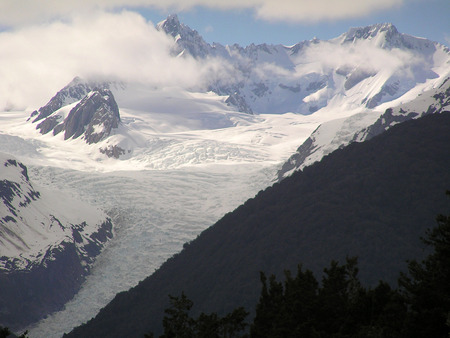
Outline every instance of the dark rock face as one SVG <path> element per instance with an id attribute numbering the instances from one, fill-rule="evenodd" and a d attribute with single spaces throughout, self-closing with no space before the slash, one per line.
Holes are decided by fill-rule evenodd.
<path id="1" fill-rule="evenodd" d="M 64 139 L 66 140 L 72 137 L 77 138 L 84 134 L 85 139 L 88 144 L 96 143 L 108 136 L 113 128 L 118 128 L 120 120 L 119 109 L 111 91 L 107 89 L 102 89 L 93 91 L 83 98 L 79 104 L 72 109 L 64 122 L 64 126 L 61 130 L 65 130 Z"/>
<path id="2" fill-rule="evenodd" d="M 298 83 L 296 86 L 288 86 L 280 83 L 279 86 L 280 88 L 288 90 L 294 93 L 298 93 L 301 92 L 301 87 Z"/>
<path id="3" fill-rule="evenodd" d="M 352 88 L 357 84 L 367 78 L 375 75 L 375 73 L 363 69 L 357 68 L 349 75 L 348 74 L 344 87 L 347 91 L 348 90 Z"/>
<path id="4" fill-rule="evenodd" d="M 407 105 L 414 108 L 414 109 L 403 109 L 402 106 L 387 109 L 373 124 L 361 130 L 355 130 L 353 136 L 348 142 L 362 142 L 370 139 L 384 132 L 396 124 L 402 123 L 406 121 L 430 114 L 437 113 L 441 113 L 450 109 L 450 77 L 441 84 L 439 88 L 432 90 L 423 94 Z M 316 143 L 315 135 L 321 129 L 320 125 L 311 135 L 282 166 L 277 175 L 280 182 L 283 179 L 292 171 L 301 168 L 307 158 L 320 149 L 320 145 Z M 384 86 L 382 91 L 376 95 L 366 103 L 367 108 L 372 108 L 377 105 L 377 100 L 380 100 L 383 95 L 387 94 L 391 95 L 396 88 L 394 82 L 393 86 Z M 418 106 L 421 105 L 420 101 L 426 99 L 428 103 L 426 107 L 421 110 L 415 109 L 416 101 Z M 345 144 L 339 144 L 340 148 L 345 146 Z"/>
<path id="5" fill-rule="evenodd" d="M 192 56 L 195 58 L 203 58 L 207 56 L 210 52 L 212 48 L 208 43 L 206 43 L 199 33 L 195 30 L 193 30 L 189 27 L 179 22 L 177 15 L 171 15 L 165 20 L 157 25 L 157 29 L 164 32 L 169 35 L 173 37 L 176 41 L 176 48 L 172 52 L 175 56 L 181 53 L 185 50 Z"/>
<path id="6" fill-rule="evenodd" d="M 43 135 L 53 131 L 54 136 L 64 131 L 64 139 L 83 137 L 88 144 L 97 143 L 110 135 L 112 129 L 118 128 L 120 121 L 119 109 L 112 93 L 108 88 L 100 88 L 89 90 L 92 84 L 86 83 L 77 78 L 62 90 L 45 106 L 39 110 L 39 115 L 33 122 L 41 121 L 36 127 Z M 81 100 L 69 113 L 67 117 L 62 121 L 62 116 L 54 113 L 59 109 L 68 104 L 78 101 Z"/>
<path id="7" fill-rule="evenodd" d="M 227 98 L 225 102 L 228 106 L 232 105 L 238 109 L 238 111 L 250 114 L 254 114 L 251 108 L 247 103 L 245 99 L 238 93 L 240 92 L 234 92 Z"/>
<path id="8" fill-rule="evenodd" d="M 259 271 L 283 277 L 283 269 L 294 271 L 300 262 L 305 269 L 311 269 L 318 278 L 332 259 L 344 262 L 346 256 L 358 256 L 360 281 L 365 285 L 376 286 L 381 279 L 395 287 L 399 271 L 405 271 L 407 259 L 421 259 L 425 254 L 419 240 L 427 228 L 435 226 L 435 215 L 449 207 L 445 196 L 445 182 L 450 182 L 450 159 L 448 152 L 450 141 L 450 113 L 434 114 L 398 125 L 367 142 L 355 143 L 324 158 L 319 162 L 267 189 L 226 215 L 214 225 L 204 231 L 178 254 L 169 259 L 152 275 L 127 292 L 120 293 L 90 321 L 72 331 L 67 337 L 141 337 L 152 330 L 157 337 L 162 331 L 162 321 L 165 308 L 169 307 L 168 294 L 179 295 L 183 292 L 194 302 L 193 316 L 197 316 L 202 312 L 224 314 L 241 305 L 252 312 L 260 294 Z"/>
<path id="9" fill-rule="evenodd" d="M 26 326 L 41 319 L 48 314 L 62 309 L 65 303 L 71 299 L 80 288 L 82 283 L 89 272 L 89 264 L 93 262 L 95 256 L 99 254 L 101 247 L 98 243 L 104 243 L 111 237 L 112 223 L 108 220 L 102 224 L 97 234 L 91 236 L 91 241 L 85 248 L 88 255 L 82 257 L 77 247 L 75 233 L 73 241 L 64 241 L 58 246 L 50 249 L 46 252 L 44 261 L 28 270 L 11 271 L 7 272 L 0 271 L 0 324 L 7 326 L 15 330 L 21 329 Z"/>
<path id="10" fill-rule="evenodd" d="M 61 117 L 62 116 L 50 116 L 46 118 L 43 121 L 37 125 L 36 129 L 39 129 L 41 133 L 42 134 L 46 134 L 51 131 L 55 129 L 56 126 L 60 123 Z"/>
<path id="11" fill-rule="evenodd" d="M 359 27 L 351 29 L 350 31 L 346 33 L 344 39 L 343 43 L 351 43 L 357 40 L 365 40 L 376 37 L 379 33 L 386 32 L 386 40 L 390 41 L 398 37 L 400 34 L 394 25 L 390 23 L 386 23 L 384 24 L 379 24 L 363 27 Z"/>
<path id="12" fill-rule="evenodd" d="M 34 189 L 28 175 L 27 167 L 16 160 L 0 154 L 2 159 L 0 163 L 0 229 L 0 325 L 16 330 L 43 318 L 47 314 L 61 309 L 66 302 L 71 299 L 79 289 L 92 264 L 104 245 L 112 236 L 112 221 L 105 216 L 100 217 L 95 225 L 84 222 L 74 224 L 67 221 L 61 222 L 54 214 L 58 211 L 39 204 L 45 196 Z M 41 247 L 30 255 L 28 251 L 36 239 Z M 53 238 L 49 243 L 39 241 L 48 237 Z"/>
<path id="13" fill-rule="evenodd" d="M 312 153 L 315 148 L 314 141 L 310 136 L 304 142 L 290 158 L 283 164 L 281 169 L 279 170 L 277 175 L 280 182 L 286 174 L 295 169 L 298 168 L 299 164 L 304 162 L 308 156 Z"/>
<path id="14" fill-rule="evenodd" d="M 104 148 L 100 148 L 99 151 L 109 157 L 119 158 L 120 156 L 125 154 L 125 149 L 122 148 L 116 145 L 112 146 L 111 145 L 109 146 Z"/>
<path id="15" fill-rule="evenodd" d="M 376 94 L 372 97 L 367 100 L 363 100 L 362 104 L 366 103 L 366 107 L 370 109 L 374 108 L 380 104 L 383 97 L 389 95 L 387 96 L 392 96 L 396 94 L 400 85 L 399 82 L 397 82 L 390 84 L 386 84 L 381 88 L 380 92 Z"/>
<path id="16" fill-rule="evenodd" d="M 18 182 L 14 182 L 6 179 L 0 180 L 0 203 L 2 202 L 7 208 L 11 215 L 1 218 L 0 219 L 0 242 L 1 244 L 2 233 L 7 230 L 3 226 L 3 222 L 11 221 L 15 221 L 12 216 L 17 217 L 17 210 L 15 205 L 13 205 L 13 200 L 17 198 L 17 203 L 14 203 L 19 207 L 25 207 L 30 204 L 32 200 L 36 200 L 40 197 L 40 193 L 33 188 L 29 181 L 27 169 L 23 164 L 12 159 L 8 159 L 4 164 L 4 167 L 8 167 L 12 166 L 16 167 L 20 170 L 26 186 L 21 186 Z"/>
<path id="17" fill-rule="evenodd" d="M 31 114 L 31 117 L 38 116 L 32 121 L 35 122 L 46 118 L 62 107 L 82 99 L 89 92 L 96 87 L 108 88 L 108 84 L 104 83 L 103 84 L 99 84 L 92 82 L 87 82 L 76 76 L 72 81 L 55 95 L 47 104 Z"/>

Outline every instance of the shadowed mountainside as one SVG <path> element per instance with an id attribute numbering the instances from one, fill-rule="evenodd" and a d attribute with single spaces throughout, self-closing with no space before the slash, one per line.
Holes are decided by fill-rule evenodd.
<path id="1" fill-rule="evenodd" d="M 194 311 L 225 313 L 241 305 L 252 311 L 260 292 L 259 271 L 281 275 L 283 269 L 294 270 L 299 262 L 319 276 L 323 266 L 327 266 L 332 258 L 343 262 L 346 256 L 359 256 L 360 279 L 368 285 L 374 285 L 381 279 L 395 285 L 399 270 L 406 270 L 406 259 L 423 258 L 425 252 L 419 238 L 424 235 L 425 230 L 434 226 L 435 216 L 447 208 L 443 194 L 450 185 L 450 112 L 444 112 L 405 122 L 366 142 L 352 144 L 327 156 L 321 161 L 298 172 L 260 193 L 207 229 L 195 240 L 185 246 L 184 250 L 167 261 L 152 275 L 127 292 L 121 293 L 93 319 L 70 333 L 68 337 L 139 337 L 150 330 L 160 334 L 163 311 L 168 305 L 168 294 L 179 295 L 183 291 L 195 303 Z"/>

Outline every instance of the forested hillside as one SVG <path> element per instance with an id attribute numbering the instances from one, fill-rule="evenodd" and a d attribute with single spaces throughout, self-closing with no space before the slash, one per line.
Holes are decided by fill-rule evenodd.
<path id="1" fill-rule="evenodd" d="M 395 287 L 399 272 L 406 269 L 406 260 L 424 257 L 427 253 L 419 238 L 425 234 L 426 229 L 435 226 L 434 217 L 449 207 L 443 195 L 450 185 L 450 112 L 445 112 L 406 122 L 396 126 L 367 142 L 352 144 L 327 156 L 321 161 L 269 188 L 224 217 L 164 264 L 155 273 L 127 292 L 121 293 L 92 320 L 70 333 L 68 337 L 140 337 L 148 331 L 160 334 L 164 310 L 168 305 L 168 294 L 179 295 L 183 291 L 194 301 L 196 311 L 226 313 L 241 305 L 253 313 L 261 289 L 259 271 L 280 276 L 284 268 L 294 271 L 299 263 L 319 277 L 324 267 L 333 259 L 343 263 L 346 256 L 358 256 L 361 280 L 366 286 L 376 285 L 381 278 Z"/>

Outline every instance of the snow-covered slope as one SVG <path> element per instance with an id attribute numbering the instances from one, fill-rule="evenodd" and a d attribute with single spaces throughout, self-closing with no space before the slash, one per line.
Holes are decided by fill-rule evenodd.
<path id="1" fill-rule="evenodd" d="M 106 241 L 111 235 L 111 222 L 104 212 L 85 203 L 70 198 L 61 193 L 47 191 L 42 193 L 34 188 L 29 178 L 27 167 L 10 156 L 0 153 L 0 197 L 2 202 L 0 206 L 0 257 L 0 273 L 23 270 L 28 271 L 39 265 L 46 265 L 48 261 L 52 259 L 52 251 L 59 247 L 65 242 L 72 243 L 76 246 L 80 259 L 86 267 L 93 261 L 93 252 L 98 253 Z"/>
<path id="2" fill-rule="evenodd" d="M 53 192 L 42 189 L 36 190 L 29 177 L 27 167 L 10 156 L 0 153 L 0 279 L 1 283 L 0 294 L 1 324 L 13 327 L 17 327 L 41 318 L 48 313 L 58 309 L 75 294 L 84 278 L 89 271 L 94 259 L 100 252 L 107 240 L 112 237 L 112 223 L 105 213 L 85 203 L 73 199 L 62 193 Z"/>
<path id="3" fill-rule="evenodd" d="M 80 137 L 93 146 L 87 147 L 73 140 L 72 145 L 78 148 L 71 156 L 88 157 L 97 169 L 105 170 L 102 164 L 107 156 L 125 160 L 129 163 L 108 162 L 107 170 L 114 170 L 132 163 L 133 168 L 158 169 L 231 161 L 238 162 L 268 160 L 267 156 L 248 149 L 248 140 L 242 132 L 267 119 L 275 121 L 273 114 L 285 115 L 277 120 L 283 120 L 288 113 L 295 113 L 295 123 L 301 124 L 306 132 L 297 135 L 297 143 L 301 144 L 319 124 L 335 120 L 336 129 L 339 120 L 358 114 L 366 114 L 368 119 L 358 120 L 360 130 L 366 127 L 386 108 L 410 101 L 425 91 L 438 87 L 450 74 L 450 53 L 447 47 L 431 41 L 402 34 L 391 24 L 381 24 L 353 29 L 330 41 L 310 40 L 291 46 L 275 45 L 225 46 L 206 43 L 196 31 L 179 22 L 175 14 L 157 25 L 158 30 L 174 39 L 174 58 L 185 58 L 204 66 L 212 73 L 205 78 L 202 86 L 184 87 L 161 87 L 144 83 L 84 80 L 77 77 L 59 92 L 44 106 L 33 113 L 29 122 L 47 136 L 38 140 L 69 149 L 69 145 L 61 145 L 59 133 L 64 130 L 64 140 Z M 112 103 L 107 108 L 109 118 L 95 118 L 93 110 L 88 119 L 86 109 L 80 109 L 93 98 L 108 97 Z M 290 144 L 277 159 L 282 161 L 287 152 L 293 152 Z M 269 144 L 276 147 L 286 139 Z M 52 133 L 58 141 L 49 139 Z M 93 89 L 97 90 L 97 95 L 92 94 Z M 98 89 L 109 92 L 101 94 Z M 77 112 L 80 118 L 73 119 Z"/>
<path id="4" fill-rule="evenodd" d="M 427 114 L 438 113 L 450 110 L 450 78 L 446 78 L 442 83 L 438 83 L 437 87 L 424 92 L 419 96 L 411 101 L 388 109 L 382 114 L 378 114 L 371 112 L 367 112 L 356 114 L 347 118 L 338 119 L 326 122 L 322 124 L 314 131 L 288 160 L 283 165 L 278 174 L 279 181 L 293 172 L 320 160 L 324 156 L 339 148 L 343 147 L 352 142 L 362 142 L 371 138 L 383 132 L 394 125 L 414 118 L 418 118 Z"/>
<path id="5" fill-rule="evenodd" d="M 293 46 L 273 45 L 251 45 L 244 48 L 237 45 L 225 46 L 218 44 L 209 45 L 193 30 L 179 22 L 176 16 L 172 16 L 158 25 L 159 29 L 175 38 L 178 54 L 186 53 L 198 59 L 220 58 L 232 65 L 231 76 L 214 79 L 209 85 L 214 92 L 230 97 L 227 102 L 241 111 L 251 113 L 278 113 L 293 112 L 307 115 L 324 108 L 353 110 L 362 106 L 372 109 L 383 103 L 399 98 L 420 84 L 425 84 L 448 74 L 449 51 L 446 47 L 428 40 L 399 33 L 394 25 L 388 23 L 351 29 L 337 38 L 327 41 L 315 39 L 299 43 Z"/>
<path id="6" fill-rule="evenodd" d="M 166 259 L 223 215 L 272 183 L 278 169 L 317 128 L 330 127 L 314 160 L 354 138 L 355 133 L 371 126 L 386 109 L 410 102 L 420 95 L 425 99 L 429 90 L 438 90 L 450 73 L 450 53 L 446 47 L 433 42 L 399 33 L 393 25 L 385 24 L 353 29 L 333 40 L 325 41 L 314 39 L 291 46 L 275 45 L 225 46 L 206 43 L 199 34 L 172 16 L 158 25 L 159 30 L 173 38 L 173 58 L 197 65 L 199 70 L 204 72 L 202 80 L 191 84 L 159 81 L 110 81 L 76 78 L 59 92 L 45 105 L 35 111 L 0 111 L 0 145 L 3 152 L 13 155 L 28 166 L 30 179 L 42 186 L 50 186 L 104 210 L 114 217 L 118 226 L 112 242 L 99 257 L 81 290 L 63 311 L 49 317 L 34 329 L 36 336 L 56 336 L 91 317 L 117 293 L 131 287 L 151 273 Z M 86 142 L 89 135 L 89 123 L 79 123 L 78 137 L 65 137 L 65 132 L 54 133 L 55 127 L 67 125 L 64 121 L 95 93 L 104 98 L 99 90 L 109 90 L 118 108 L 116 117 L 121 120 L 94 142 Z M 35 128 L 49 118 L 47 134 Z M 93 130 L 103 132 L 101 120 Z"/>

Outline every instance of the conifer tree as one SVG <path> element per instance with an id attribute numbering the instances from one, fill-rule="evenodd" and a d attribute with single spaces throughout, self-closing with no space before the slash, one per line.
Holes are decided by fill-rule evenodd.
<path id="1" fill-rule="evenodd" d="M 449 337 L 449 332 L 448 319 L 450 315 L 450 216 L 440 215 L 437 216 L 437 226 L 427 232 L 426 237 L 422 239 L 425 244 L 435 249 L 426 259 L 421 262 L 414 260 L 408 263 L 409 274 L 402 274 L 399 280 L 399 284 L 403 287 L 408 304 L 410 306 L 406 334 L 411 337 Z M 450 197 L 450 190 L 445 193 Z"/>

